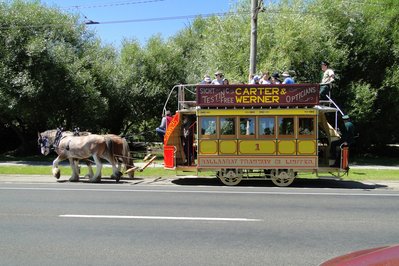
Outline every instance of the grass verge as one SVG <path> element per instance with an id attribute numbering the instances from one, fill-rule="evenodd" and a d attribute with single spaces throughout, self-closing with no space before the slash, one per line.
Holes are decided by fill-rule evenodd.
<path id="1" fill-rule="evenodd" d="M 347 177 L 346 175 L 342 178 L 345 180 L 363 181 L 370 180 L 390 180 L 392 181 L 399 180 L 399 170 L 389 169 L 374 169 L 352 168 Z M 51 165 L 47 166 L 5 165 L 0 167 L 0 174 L 7 175 L 47 175 L 51 176 Z M 196 175 L 196 172 L 189 173 L 166 170 L 161 167 L 153 167 L 149 166 L 142 172 L 136 172 L 135 177 L 154 177 L 173 178 L 178 176 L 181 177 L 185 175 L 190 176 Z M 62 166 L 60 168 L 62 176 L 71 176 L 71 170 L 69 166 Z M 299 173 L 299 178 L 316 178 L 316 174 L 306 173 Z M 104 166 L 102 176 L 110 176 L 112 173 L 112 168 Z M 201 172 L 198 176 L 205 177 L 215 177 L 215 172 Z M 81 169 L 81 177 L 88 173 L 87 167 L 83 166 Z M 92 170 L 95 171 L 95 166 Z"/>

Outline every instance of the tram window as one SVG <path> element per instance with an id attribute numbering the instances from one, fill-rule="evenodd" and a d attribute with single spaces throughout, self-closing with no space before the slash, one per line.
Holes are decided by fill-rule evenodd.
<path id="1" fill-rule="evenodd" d="M 310 117 L 302 117 L 298 118 L 299 135 L 301 136 L 305 136 L 314 135 L 314 118 Z"/>
<path id="2" fill-rule="evenodd" d="M 214 117 L 204 117 L 202 118 L 201 119 L 200 125 L 201 127 L 201 135 L 215 136 L 216 134 L 216 118 Z"/>
<path id="3" fill-rule="evenodd" d="M 259 136 L 274 136 L 275 134 L 275 121 L 274 117 L 260 117 L 259 120 L 259 130 L 258 132 Z"/>
<path id="4" fill-rule="evenodd" d="M 220 118 L 220 134 L 223 135 L 235 135 L 235 118 Z"/>
<path id="5" fill-rule="evenodd" d="M 240 118 L 240 135 L 249 136 L 254 136 L 255 134 L 255 118 L 253 117 L 244 117 Z"/>
<path id="6" fill-rule="evenodd" d="M 292 117 L 280 117 L 278 118 L 279 136 L 294 136 L 294 118 Z"/>

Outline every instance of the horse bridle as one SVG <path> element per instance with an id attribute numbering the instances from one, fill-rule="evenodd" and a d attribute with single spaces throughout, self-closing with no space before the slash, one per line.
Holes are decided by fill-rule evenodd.
<path id="1" fill-rule="evenodd" d="M 42 148 L 44 147 L 45 148 L 50 148 L 49 141 L 47 136 L 43 137 L 40 134 L 39 143 Z"/>
<path id="2" fill-rule="evenodd" d="M 62 133 L 63 129 L 61 128 L 57 128 L 57 130 L 54 141 L 51 145 L 47 136 L 43 137 L 40 134 L 39 142 L 41 146 L 41 147 L 48 148 L 52 150 L 54 150 L 57 148 L 58 148 L 60 141 L 62 138 Z"/>

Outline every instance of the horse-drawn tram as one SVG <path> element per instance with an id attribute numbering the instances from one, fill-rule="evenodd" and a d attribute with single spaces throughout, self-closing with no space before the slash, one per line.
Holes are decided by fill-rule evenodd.
<path id="1" fill-rule="evenodd" d="M 331 167 L 330 151 L 340 140 L 340 135 L 337 129 L 337 123 L 340 110 L 331 100 L 319 101 L 319 84 L 269 85 L 253 85 L 239 84 L 237 85 L 176 85 L 171 92 L 178 90 L 178 105 L 177 110 L 167 129 L 164 141 L 164 165 L 166 169 L 192 171 L 215 171 L 218 178 L 226 185 L 237 185 L 242 179 L 271 180 L 276 186 L 290 186 L 299 172 L 312 172 L 318 175 L 329 173 L 330 177 L 340 177 L 348 172 L 348 149 L 341 147 L 338 166 Z"/>

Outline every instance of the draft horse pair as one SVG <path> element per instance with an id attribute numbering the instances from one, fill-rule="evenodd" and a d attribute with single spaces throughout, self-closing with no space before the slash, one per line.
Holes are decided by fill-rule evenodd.
<path id="1" fill-rule="evenodd" d="M 79 181 L 79 160 L 85 160 L 88 166 L 89 172 L 87 176 L 90 182 L 101 182 L 102 163 L 101 158 L 107 161 L 111 164 L 113 174 L 110 176 L 118 182 L 122 176 L 121 169 L 123 164 L 126 171 L 128 167 L 134 167 L 133 161 L 130 155 L 130 151 L 126 139 L 120 137 L 112 134 L 104 135 L 100 135 L 88 133 L 84 133 L 77 136 L 72 132 L 55 129 L 53 130 L 48 130 L 38 134 L 38 141 L 43 155 L 48 155 L 52 148 L 59 156 L 53 161 L 52 172 L 55 178 L 59 179 L 61 174 L 58 166 L 59 162 L 68 159 L 72 170 L 72 175 L 69 181 L 74 182 Z M 94 160 L 96 165 L 96 172 L 94 175 L 89 159 L 91 156 Z M 132 171 L 128 171 L 129 178 L 133 178 Z"/>

